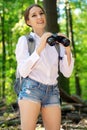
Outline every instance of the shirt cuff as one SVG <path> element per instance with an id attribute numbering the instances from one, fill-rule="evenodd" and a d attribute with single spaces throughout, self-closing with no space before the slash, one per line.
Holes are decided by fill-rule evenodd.
<path id="1" fill-rule="evenodd" d="M 73 58 L 71 53 L 71 62 L 69 66 L 68 64 L 67 57 L 66 53 L 63 58 L 63 63 L 66 67 L 71 68 L 72 67 L 74 62 L 74 58 Z"/>
<path id="2" fill-rule="evenodd" d="M 64 76 L 66 77 L 70 77 L 72 73 L 74 66 L 74 59 L 71 54 L 71 62 L 69 66 L 68 64 L 67 57 L 68 56 L 64 55 L 63 60 L 60 61 L 60 69 Z"/>

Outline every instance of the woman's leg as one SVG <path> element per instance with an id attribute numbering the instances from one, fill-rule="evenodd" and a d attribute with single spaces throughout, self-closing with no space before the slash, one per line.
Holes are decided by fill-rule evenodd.
<path id="1" fill-rule="evenodd" d="M 47 130 L 60 130 L 61 118 L 61 111 L 60 107 L 54 105 L 52 106 L 43 107 L 42 110 L 42 115 L 44 126 L 46 129 Z"/>
<path id="2" fill-rule="evenodd" d="M 18 102 L 20 111 L 21 121 L 21 129 L 24 130 L 35 130 L 37 119 L 38 116 L 40 111 L 40 103 L 38 103 L 33 101 L 22 99 L 24 100 L 19 100 Z"/>

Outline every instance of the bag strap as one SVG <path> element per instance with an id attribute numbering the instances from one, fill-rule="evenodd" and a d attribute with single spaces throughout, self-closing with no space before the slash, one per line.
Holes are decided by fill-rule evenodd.
<path id="1" fill-rule="evenodd" d="M 60 49 L 59 44 L 55 44 L 55 47 L 58 53 L 60 52 Z"/>
<path id="2" fill-rule="evenodd" d="M 29 34 L 30 35 L 25 35 L 25 36 L 27 40 L 28 47 L 28 51 L 30 54 L 30 55 L 34 52 L 35 46 L 35 41 L 31 35 Z"/>

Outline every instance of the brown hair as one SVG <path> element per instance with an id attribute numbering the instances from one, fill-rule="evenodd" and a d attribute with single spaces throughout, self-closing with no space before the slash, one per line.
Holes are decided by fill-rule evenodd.
<path id="1" fill-rule="evenodd" d="M 44 13 L 45 13 L 45 11 L 41 6 L 37 4 L 32 4 L 34 5 L 29 6 L 25 11 L 24 15 L 25 23 L 29 26 L 27 23 L 27 20 L 29 20 L 29 16 L 28 18 L 30 10 L 34 7 L 38 7 L 41 8 Z"/>

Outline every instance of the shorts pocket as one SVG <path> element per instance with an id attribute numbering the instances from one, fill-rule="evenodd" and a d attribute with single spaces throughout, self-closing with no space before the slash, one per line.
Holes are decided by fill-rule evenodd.
<path id="1" fill-rule="evenodd" d="M 30 90 L 31 89 L 35 89 L 38 85 L 39 84 L 35 81 L 28 78 L 27 78 L 23 80 L 23 87 L 21 88 L 25 88 Z"/>

